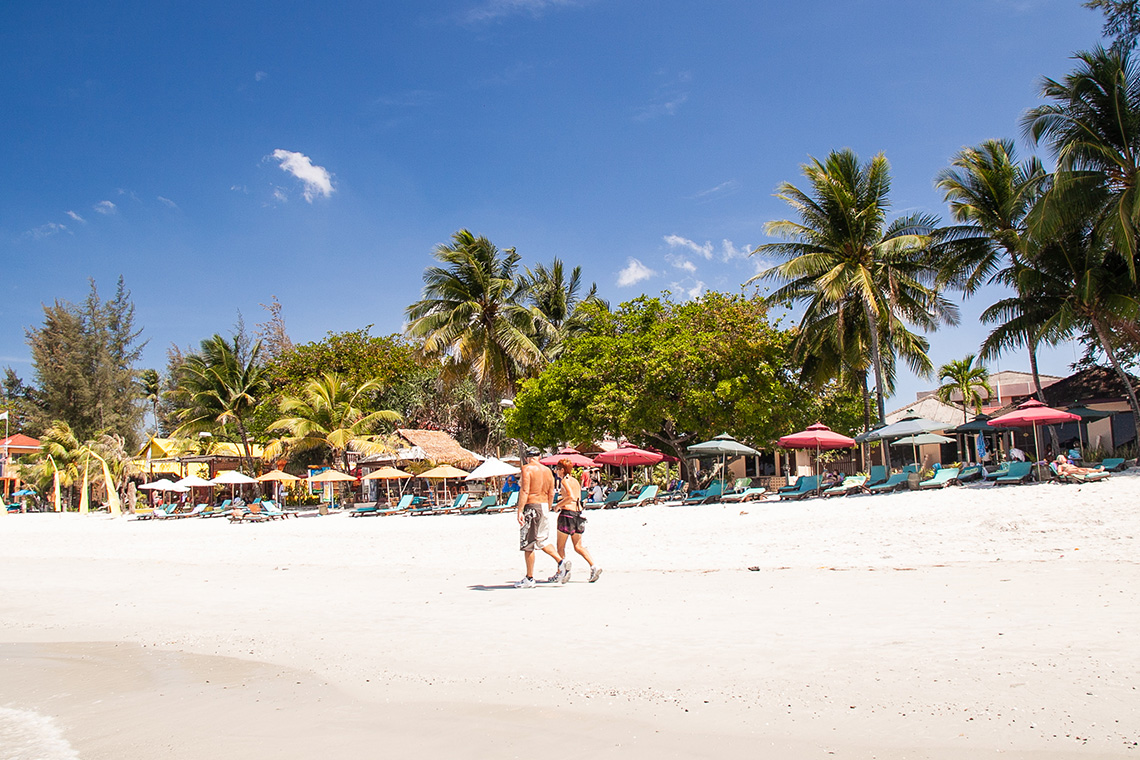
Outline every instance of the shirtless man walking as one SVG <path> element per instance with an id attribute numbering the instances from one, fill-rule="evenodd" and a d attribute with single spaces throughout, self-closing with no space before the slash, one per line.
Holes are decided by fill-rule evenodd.
<path id="1" fill-rule="evenodd" d="M 535 586 L 534 573 L 535 551 L 540 550 L 551 556 L 559 564 L 554 579 L 560 581 L 567 577 L 571 563 L 564 560 L 555 548 L 547 543 L 548 529 L 546 511 L 553 502 L 554 492 L 554 479 L 550 470 L 537 461 L 542 452 L 532 446 L 526 451 L 527 460 L 522 468 L 517 511 L 517 517 L 520 527 L 520 549 L 525 554 L 526 576 L 514 585 L 518 588 L 531 588 Z"/>

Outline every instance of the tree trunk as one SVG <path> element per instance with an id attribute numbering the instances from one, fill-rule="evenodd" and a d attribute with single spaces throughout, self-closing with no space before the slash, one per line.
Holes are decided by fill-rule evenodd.
<path id="1" fill-rule="evenodd" d="M 1102 347 L 1122 382 L 1126 390 L 1131 408 L 1136 435 L 1140 441 L 1140 402 L 1126 372 L 1120 364 L 1109 340 L 1106 329 L 1099 319 L 1092 319 L 1092 324 L 1101 342 Z"/>
<path id="2" fill-rule="evenodd" d="M 864 302 L 863 306 L 871 339 L 871 345 L 873 357 L 876 386 L 877 407 L 880 425 L 885 425 L 885 405 L 883 389 L 883 377 L 881 347 L 878 332 L 878 321 L 874 316 L 868 303 Z M 889 472 L 891 468 L 889 446 L 884 442 L 880 442 L 883 462 Z"/>
<path id="3" fill-rule="evenodd" d="M 868 385 L 868 377 L 866 371 L 860 371 L 860 375 L 863 406 L 863 432 L 866 433 L 871 429 L 871 402 L 870 393 Z M 870 450 L 871 444 L 864 440 L 860 445 L 862 458 L 865 468 L 869 471 L 871 464 Z"/>
<path id="4" fill-rule="evenodd" d="M 1029 357 L 1031 370 L 1035 391 L 1034 395 L 1041 403 L 1045 403 L 1045 401 L 1039 375 L 1037 355 L 1037 342 L 1035 338 L 1029 338 L 1028 343 Z"/>

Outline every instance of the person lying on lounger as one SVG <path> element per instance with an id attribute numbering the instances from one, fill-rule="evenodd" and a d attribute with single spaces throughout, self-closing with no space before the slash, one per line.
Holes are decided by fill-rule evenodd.
<path id="1" fill-rule="evenodd" d="M 1086 475 L 1102 471 L 1103 467 L 1094 468 L 1082 467 L 1073 464 L 1063 455 L 1058 455 L 1054 463 L 1059 474 L 1064 475 Z"/>

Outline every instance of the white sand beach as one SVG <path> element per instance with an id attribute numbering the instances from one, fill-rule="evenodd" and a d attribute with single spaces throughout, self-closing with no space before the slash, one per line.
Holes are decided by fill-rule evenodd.
<path id="1" fill-rule="evenodd" d="M 504 758 L 546 755 L 577 758 L 977 758 L 1137 757 L 1140 747 L 1140 475 L 1139 471 L 1083 486 L 973 487 L 834 500 L 590 512 L 586 539 L 606 573 L 592 585 L 579 558 L 569 584 L 516 591 L 522 567 L 513 515 L 307 519 L 232 525 L 223 520 L 137 521 L 99 516 L 36 514 L 0 516 L 0 758 L 281 758 L 390 756 Z M 539 556 L 538 576 L 551 574 L 552 562 Z"/>

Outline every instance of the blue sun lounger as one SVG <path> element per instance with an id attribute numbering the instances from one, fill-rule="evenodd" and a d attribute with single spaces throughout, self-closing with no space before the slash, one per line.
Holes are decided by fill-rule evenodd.
<path id="1" fill-rule="evenodd" d="M 633 499 L 625 500 L 619 502 L 613 506 L 621 508 L 641 506 L 656 499 L 659 489 L 658 485 L 647 485 L 642 488 L 637 497 Z"/>
<path id="2" fill-rule="evenodd" d="M 923 481 L 919 483 L 919 489 L 926 489 L 943 488 L 955 482 L 959 472 L 959 468 L 943 468 L 937 471 L 933 478 Z"/>
<path id="3" fill-rule="evenodd" d="M 995 479 L 995 485 L 1023 484 L 1027 482 L 1033 474 L 1033 465 L 1028 462 L 1023 462 L 1018 461 L 1010 463 L 1007 474 Z"/>
<path id="4" fill-rule="evenodd" d="M 819 476 L 803 476 L 796 481 L 799 485 L 798 490 L 782 492 L 778 494 L 780 499 L 792 499 L 799 500 L 816 493 L 820 480 Z"/>

